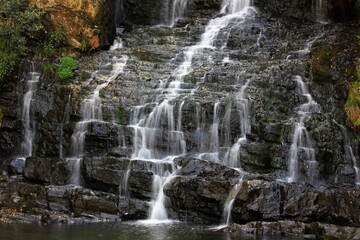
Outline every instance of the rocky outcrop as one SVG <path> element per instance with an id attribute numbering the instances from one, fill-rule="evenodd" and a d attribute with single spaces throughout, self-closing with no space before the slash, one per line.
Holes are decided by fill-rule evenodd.
<path id="1" fill-rule="evenodd" d="M 31 0 L 29 4 L 32 7 L 37 8 L 45 12 L 44 20 L 44 24 L 47 31 L 54 31 L 62 33 L 68 41 L 69 45 L 77 49 L 87 50 L 92 48 L 97 49 L 107 47 L 111 45 L 115 34 L 114 9 L 115 4 L 113 1 L 105 0 L 100 0 L 92 1 L 88 0 L 84 1 L 76 0 L 77 1 L 68 0 L 64 1 L 60 0 Z"/>
<path id="2" fill-rule="evenodd" d="M 285 182 L 280 179 L 274 179 L 271 175 L 259 177 L 248 174 L 244 178 L 240 189 L 235 199 L 232 215 L 235 222 L 239 223 L 259 220 L 272 221 L 277 221 L 283 219 L 289 219 L 302 222 L 321 222 L 353 226 L 360 226 L 359 210 L 360 206 L 357 200 L 360 196 L 360 190 L 356 188 L 319 188 L 303 183 L 289 183 Z M 223 207 L 226 199 L 231 190 L 239 180 L 239 174 L 233 170 L 216 164 L 194 159 L 182 159 L 176 161 L 181 167 L 176 176 L 165 186 L 166 194 L 169 198 L 171 202 L 171 208 L 179 214 L 179 218 L 184 220 L 191 221 L 194 216 L 201 216 L 205 219 L 213 219 L 220 218 L 223 212 Z"/>
<path id="3" fill-rule="evenodd" d="M 233 224 L 219 231 L 228 231 L 233 233 L 252 234 L 259 236 L 275 236 L 279 237 L 283 236 L 287 237 L 296 236 L 300 236 L 306 239 L 351 239 L 355 240 L 360 239 L 360 233 L 358 228 L 350 227 L 343 227 L 329 224 L 317 223 L 305 223 L 293 221 L 276 221 L 274 222 L 251 222 L 243 225 Z"/>
<path id="4" fill-rule="evenodd" d="M 119 219 L 118 210 L 118 196 L 112 194 L 100 192 L 88 189 L 76 188 L 69 186 L 45 186 L 24 182 L 19 179 L 11 179 L 0 175 L 0 205 L 1 209 L 0 218 L 0 222 L 15 222 L 32 223 L 36 222 L 51 223 L 72 223 L 76 222 L 81 223 L 88 222 L 111 221 L 115 221 Z"/>

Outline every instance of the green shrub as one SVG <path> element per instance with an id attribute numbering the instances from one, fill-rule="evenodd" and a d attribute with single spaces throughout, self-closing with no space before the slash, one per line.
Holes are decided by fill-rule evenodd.
<path id="1" fill-rule="evenodd" d="M 60 65 L 59 63 L 58 75 L 61 80 L 65 80 L 73 77 L 74 75 L 74 73 L 78 66 L 78 61 L 71 57 L 65 56 L 66 57 L 62 57 L 59 59 Z"/>
<path id="2" fill-rule="evenodd" d="M 2 0 L 0 3 L 0 85 L 4 85 L 8 84 L 8 78 L 14 69 L 20 57 L 29 53 L 30 51 L 28 45 L 29 40 L 34 40 L 39 32 L 42 28 L 41 19 L 43 12 L 33 9 L 28 9 L 28 0 Z"/>
<path id="3" fill-rule="evenodd" d="M 16 53 L 11 53 L 1 52 L 0 50 L 0 80 L 3 81 L 12 73 L 16 65 L 18 56 Z"/>
<path id="4" fill-rule="evenodd" d="M 62 52 L 67 50 L 67 44 L 65 36 L 61 33 L 59 32 L 53 31 L 48 33 L 47 37 L 44 43 L 38 46 L 36 53 L 39 57 L 44 57 L 53 58 L 57 56 Z"/>

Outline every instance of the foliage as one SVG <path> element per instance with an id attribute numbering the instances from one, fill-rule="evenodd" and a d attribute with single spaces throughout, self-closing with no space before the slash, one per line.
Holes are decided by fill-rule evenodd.
<path id="1" fill-rule="evenodd" d="M 58 68 L 56 64 L 52 63 L 45 63 L 43 66 L 43 73 L 45 77 L 50 77 L 54 76 L 57 72 Z"/>
<path id="2" fill-rule="evenodd" d="M 29 41 L 34 40 L 37 34 L 42 28 L 41 22 L 42 12 L 34 9 L 27 9 L 28 0 L 2 0 L 0 3 L 0 54 L 1 58 L 0 63 L 0 84 L 3 84 L 6 79 L 13 71 L 20 56 L 28 53 L 29 51 L 27 46 Z"/>
<path id="3" fill-rule="evenodd" d="M 352 126 L 356 127 L 360 127 L 360 58 L 357 58 L 355 65 L 356 70 L 355 68 L 356 77 L 354 82 L 349 83 L 348 87 L 349 91 L 348 97 L 347 101 L 345 105 L 345 110 L 349 121 Z M 356 37 L 358 40 L 358 44 L 360 47 L 360 35 L 359 33 Z"/>
<path id="4" fill-rule="evenodd" d="M 126 110 L 121 106 L 120 105 L 117 109 L 116 114 L 116 122 L 119 124 L 123 124 L 125 120 L 126 112 Z"/>
<path id="5" fill-rule="evenodd" d="M 7 77 L 11 74 L 13 70 L 16 65 L 18 56 L 16 53 L 8 53 L 0 51 L 0 82 L 6 80 Z"/>
<path id="6" fill-rule="evenodd" d="M 38 49 L 36 54 L 40 57 L 46 57 L 50 58 L 54 57 L 58 55 L 62 52 L 67 50 L 67 44 L 65 36 L 60 32 L 54 31 L 50 31 L 52 32 L 49 32 L 46 39 L 44 43 L 40 45 Z"/>
<path id="7" fill-rule="evenodd" d="M 58 75 L 61 80 L 65 80 L 73 77 L 74 75 L 75 70 L 78 68 L 78 61 L 71 57 L 67 56 L 59 58 L 60 65 L 59 63 Z"/>

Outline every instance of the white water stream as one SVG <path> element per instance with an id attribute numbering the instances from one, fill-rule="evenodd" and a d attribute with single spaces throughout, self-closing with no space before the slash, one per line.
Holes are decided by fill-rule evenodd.
<path id="1" fill-rule="evenodd" d="M 350 158 L 353 164 L 353 166 L 355 174 L 355 183 L 356 185 L 360 186 L 360 170 L 357 163 L 357 160 L 353 152 L 353 148 L 352 148 L 351 144 L 346 128 L 335 121 L 334 122 L 340 129 L 342 133 L 344 142 L 343 144 L 345 152 L 348 158 Z"/>
<path id="2" fill-rule="evenodd" d="M 184 60 L 179 65 L 173 72 L 170 77 L 166 82 L 162 81 L 161 88 L 162 93 L 150 102 L 134 107 L 131 119 L 131 126 L 134 130 L 133 144 L 134 148 L 132 158 L 137 159 L 158 162 L 160 167 L 162 161 L 168 161 L 178 156 L 186 154 L 186 143 L 181 123 L 182 113 L 182 108 L 186 103 L 178 100 L 185 94 L 192 94 L 195 89 L 189 89 L 187 84 L 184 79 L 192 70 L 193 59 L 202 55 L 204 49 L 215 49 L 214 43 L 220 31 L 224 29 L 232 22 L 238 24 L 255 11 L 249 7 L 252 1 L 246 0 L 241 1 L 224 1 L 221 12 L 226 15 L 211 20 L 205 28 L 200 40 L 197 44 L 186 48 L 182 54 Z M 168 217 L 166 211 L 164 202 L 165 198 L 163 191 L 164 186 L 174 174 L 169 172 L 165 173 L 164 169 L 160 168 L 154 172 L 153 194 L 154 194 L 153 202 L 149 216 L 149 221 L 167 221 Z M 219 154 L 219 119 L 218 110 L 220 103 L 219 101 L 214 104 L 213 124 L 210 129 L 210 143 L 208 138 L 207 141 L 211 153 Z M 244 101 L 244 87 L 238 97 L 238 102 Z M 176 122 L 174 111 L 177 107 L 178 111 L 178 118 Z M 234 148 L 238 151 L 241 141 L 238 142 Z M 174 1 L 174 3 L 180 3 L 184 4 L 185 1 Z M 242 137 L 244 137 L 247 131 L 245 128 Z M 152 107 L 151 112 L 147 111 L 149 107 Z M 240 107 L 239 111 L 245 110 Z M 246 112 L 245 117 L 249 117 Z"/>
<path id="3" fill-rule="evenodd" d="M 307 99 L 306 103 L 300 105 L 297 111 L 298 117 L 299 118 L 294 127 L 293 138 L 290 150 L 289 162 L 288 171 L 288 182 L 295 182 L 300 180 L 300 177 L 305 177 L 300 175 L 300 171 L 305 172 L 308 182 L 313 182 L 317 176 L 317 162 L 315 158 L 315 150 L 313 147 L 313 145 L 304 123 L 305 118 L 309 115 L 313 113 L 320 112 L 321 108 L 312 98 L 308 90 L 307 84 L 303 80 L 300 76 L 295 76 L 293 81 L 296 81 L 299 94 Z"/>
<path id="4" fill-rule="evenodd" d="M 123 72 L 128 58 L 127 56 L 122 56 L 120 59 L 114 56 L 112 59 L 112 70 L 108 76 L 99 75 L 96 71 L 89 80 L 84 84 L 87 84 L 94 80 L 101 82 L 95 89 L 91 95 L 83 100 L 81 107 L 81 121 L 77 122 L 73 133 L 71 137 L 71 157 L 66 159 L 69 166 L 70 164 L 71 174 L 69 183 L 77 186 L 81 186 L 81 177 L 80 170 L 81 160 L 83 156 L 84 152 L 85 137 L 87 132 L 88 125 L 93 122 L 99 122 L 103 121 L 102 106 L 100 94 L 100 91 L 109 85 L 113 81 L 114 81 L 119 74 Z"/>
<path id="5" fill-rule="evenodd" d="M 11 165 L 15 168 L 17 173 L 22 173 L 25 166 L 25 162 L 27 157 L 33 156 L 33 145 L 35 134 L 35 123 L 32 119 L 31 115 L 33 98 L 35 93 L 36 92 L 40 77 L 40 72 L 37 71 L 33 61 L 30 66 L 30 70 L 26 77 L 26 90 L 25 94 L 23 98 L 22 113 L 22 117 L 23 137 L 21 145 L 21 155 L 12 161 Z"/>

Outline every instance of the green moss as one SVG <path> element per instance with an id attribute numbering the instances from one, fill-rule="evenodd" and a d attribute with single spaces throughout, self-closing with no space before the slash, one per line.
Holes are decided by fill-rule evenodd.
<path id="1" fill-rule="evenodd" d="M 78 67 L 78 61 L 74 59 L 71 57 L 66 56 L 60 58 L 59 61 L 60 62 L 59 67 L 58 75 L 61 80 L 65 80 L 73 77 L 75 73 L 75 71 Z"/>
<path id="2" fill-rule="evenodd" d="M 330 82 L 331 80 L 331 67 L 333 63 L 333 59 L 337 50 L 338 49 L 334 46 L 327 45 L 319 47 L 312 52 L 312 59 L 311 57 L 314 81 L 319 82 Z"/>

